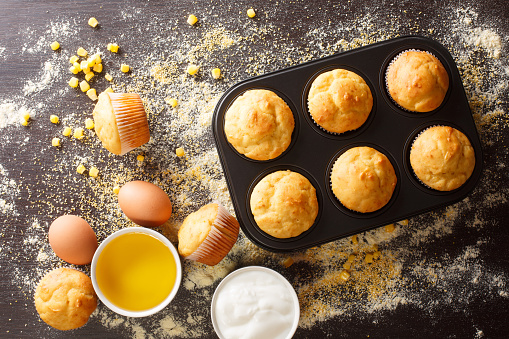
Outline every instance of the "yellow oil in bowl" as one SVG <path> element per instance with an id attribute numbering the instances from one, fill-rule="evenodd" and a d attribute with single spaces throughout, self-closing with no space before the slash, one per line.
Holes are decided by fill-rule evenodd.
<path id="1" fill-rule="evenodd" d="M 151 235 L 139 232 L 121 234 L 109 242 L 104 248 L 97 259 L 96 276 L 98 286 L 106 298 L 117 307 L 130 311 L 139 311 L 151 309 L 162 303 L 169 295 L 175 284 L 177 273 L 175 258 L 170 250 L 162 241 Z"/>

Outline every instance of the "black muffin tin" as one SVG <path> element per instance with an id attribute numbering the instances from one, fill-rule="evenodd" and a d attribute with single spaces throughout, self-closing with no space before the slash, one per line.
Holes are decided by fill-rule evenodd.
<path id="1" fill-rule="evenodd" d="M 237 218 L 245 235 L 257 245 L 270 251 L 285 252 L 304 249 L 414 216 L 462 200 L 472 191 L 479 181 L 482 170 L 482 152 L 481 145 L 457 67 L 447 49 L 437 42 L 421 36 L 406 36 L 359 48 L 249 79 L 232 86 L 222 97 L 215 108 L 212 126 L 216 144 Z M 287 150 L 277 158 L 267 161 L 252 160 L 238 153 L 228 142 L 224 133 L 224 115 L 233 101 L 244 92 L 253 89 L 268 89 L 279 95 L 289 106 L 294 114 L 295 126 L 291 143 Z M 314 224 L 309 230 L 294 238 L 280 239 L 271 236 L 260 230 L 255 222 L 249 206 L 250 194 L 256 183 L 266 175 L 277 170 L 291 170 L 300 173 L 309 179 L 316 189 L 319 206 L 319 212 Z M 331 191 L 329 173 L 333 163 L 341 153 L 354 146 L 369 146 L 382 152 L 389 158 L 395 170 L 398 182 L 390 202 L 381 209 L 372 213 L 359 213 L 346 209 L 336 198 Z M 472 175 L 464 185 L 454 191 L 441 192 L 426 187 L 415 178 L 409 163 L 409 153 L 412 141 L 422 130 L 435 125 L 447 125 L 458 129 L 468 137 L 475 151 L 476 163 Z M 314 78 L 323 72 L 334 68 L 342 68 L 350 70 L 362 76 L 371 89 L 373 97 L 373 108 L 366 123 L 357 130 L 337 135 L 327 133 L 314 124 L 307 110 L 307 93 Z M 449 89 L 441 106 L 436 110 L 425 113 L 411 113 L 400 108 L 389 98 L 385 84 L 385 71 L 391 60 L 401 52 L 410 49 L 428 51 L 437 57 L 447 70 L 450 81 Z"/>

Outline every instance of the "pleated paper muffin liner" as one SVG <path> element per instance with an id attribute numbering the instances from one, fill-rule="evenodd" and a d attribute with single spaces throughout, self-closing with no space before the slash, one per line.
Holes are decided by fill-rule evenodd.
<path id="1" fill-rule="evenodd" d="M 215 219 L 207 236 L 194 252 L 183 258 L 196 261 L 212 266 L 213 266 L 220 262 L 229 252 L 235 243 L 239 233 L 239 223 L 223 206 L 217 203 L 218 207 L 218 211 Z"/>
<path id="2" fill-rule="evenodd" d="M 126 153 L 133 149 L 142 145 L 149 141 L 150 135 L 146 113 L 141 99 L 138 94 L 132 93 L 108 93 L 116 118 L 117 127 L 120 139 L 121 155 Z"/>
<path id="3" fill-rule="evenodd" d="M 430 52 L 425 50 L 415 49 L 407 49 L 397 54 L 391 61 L 386 68 L 385 73 L 385 89 L 389 98 L 390 98 L 392 103 L 396 105 L 399 108 L 406 112 L 413 113 L 427 113 L 425 112 L 420 112 L 409 110 L 403 107 L 396 102 L 391 95 L 389 91 L 388 82 L 388 73 L 391 67 L 396 60 L 405 53 L 408 52 L 424 52 L 436 58 L 439 60 L 434 54 Z"/>

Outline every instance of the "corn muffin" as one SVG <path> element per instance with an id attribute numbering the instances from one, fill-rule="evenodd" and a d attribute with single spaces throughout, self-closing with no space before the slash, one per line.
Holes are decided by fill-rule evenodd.
<path id="1" fill-rule="evenodd" d="M 427 186 L 439 191 L 450 191 L 460 187 L 466 182 L 473 172 L 475 165 L 475 152 L 468 139 L 463 133 L 449 126 L 434 126 L 423 131 L 413 142 L 410 153 L 410 162 L 412 169 L 419 180 Z"/>
<path id="2" fill-rule="evenodd" d="M 295 124 L 293 114 L 286 102 L 273 92 L 268 90 L 257 89 L 247 91 L 236 99 L 225 114 L 224 132 L 229 143 L 240 153 L 251 159 L 258 160 L 269 160 L 277 157 L 285 151 L 290 144 Z"/>
<path id="3" fill-rule="evenodd" d="M 326 131 L 338 134 L 357 129 L 365 123 L 373 107 L 373 98 L 369 87 L 362 77 L 355 73 L 344 69 L 335 69 L 321 74 L 314 80 L 310 88 L 308 96 L 308 106 L 309 112 L 316 124 L 317 124 Z"/>
<path id="4" fill-rule="evenodd" d="M 220 262 L 228 253 L 236 242 L 239 231 L 239 223 L 224 207 L 216 203 L 212 203 L 202 207 L 197 211 L 192 213 L 186 217 L 178 232 L 178 252 L 186 259 L 197 261 L 212 266 Z"/>
<path id="5" fill-rule="evenodd" d="M 276 238 L 288 238 L 295 237 L 306 231 L 313 225 L 318 214 L 319 208 L 317 199 L 316 190 L 306 177 L 298 173 L 289 170 L 274 172 L 266 176 L 255 185 L 250 198 L 250 206 L 255 222 L 262 231 Z"/>
<path id="6" fill-rule="evenodd" d="M 105 148 L 111 152 L 118 155 L 124 154 L 131 150 L 144 144 L 149 141 L 150 135 L 147 117 L 142 101 L 138 94 L 132 93 L 116 93 L 104 92 L 99 95 L 99 99 L 94 109 L 93 114 L 95 131 Z"/>
<path id="7" fill-rule="evenodd" d="M 389 202 L 396 186 L 397 178 L 393 167 L 389 159 L 382 153 L 370 147 L 353 147 L 345 152 L 335 161 L 330 174 L 331 187 L 334 194 L 345 207 L 356 212 L 367 213 L 379 210 Z"/>
<path id="8" fill-rule="evenodd" d="M 409 111 L 416 112 L 426 112 L 433 111 L 441 105 L 449 88 L 449 79 L 447 71 L 442 64 L 436 57 L 429 53 L 424 51 L 409 50 L 402 53 L 395 58 L 388 67 L 386 74 L 386 83 L 387 89 L 392 99 L 401 107 Z"/>
<path id="9" fill-rule="evenodd" d="M 61 330 L 69 330 L 78 328 L 82 326 L 88 321 L 89 317 L 96 308 L 97 304 L 97 298 L 90 278 L 82 272 L 69 268 L 59 268 L 50 272 L 43 277 L 37 286 L 34 297 L 36 309 L 42 320 L 52 327 Z"/>

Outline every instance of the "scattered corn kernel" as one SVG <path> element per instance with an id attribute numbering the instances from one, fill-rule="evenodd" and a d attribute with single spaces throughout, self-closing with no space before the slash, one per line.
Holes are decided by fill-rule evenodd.
<path id="1" fill-rule="evenodd" d="M 293 258 L 289 257 L 287 258 L 282 262 L 283 266 L 287 268 L 291 266 L 294 262 Z"/>
<path id="2" fill-rule="evenodd" d="M 140 153 L 137 157 L 137 161 L 142 162 L 143 162 L 145 157 L 141 154 Z"/>
<path id="3" fill-rule="evenodd" d="M 77 128 L 74 130 L 73 137 L 77 139 L 82 139 L 84 135 L 84 129 L 82 128 Z"/>
<path id="4" fill-rule="evenodd" d="M 85 121 L 85 127 L 88 129 L 93 129 L 95 125 L 94 124 L 94 120 L 90 118 L 87 118 Z"/>
<path id="5" fill-rule="evenodd" d="M 98 176 L 99 172 L 99 170 L 95 167 L 91 167 L 89 171 L 89 176 L 96 178 Z"/>
<path id="6" fill-rule="evenodd" d="M 350 270 L 351 268 L 351 262 L 347 262 L 349 261 L 345 262 L 343 265 L 343 268 L 346 270 Z"/>
<path id="7" fill-rule="evenodd" d="M 27 111 L 25 111 L 22 116 L 23 120 L 28 121 L 30 118 L 30 113 Z"/>
<path id="8" fill-rule="evenodd" d="M 86 169 L 84 165 L 83 164 L 79 164 L 76 170 L 78 172 L 76 173 L 82 174 L 84 173 Z"/>
<path id="9" fill-rule="evenodd" d="M 87 92 L 90 88 L 90 86 L 86 80 L 82 80 L 84 81 L 81 81 L 79 85 L 82 92 Z"/>
<path id="10" fill-rule="evenodd" d="M 350 273 L 348 271 L 344 270 L 340 273 L 340 278 L 345 281 L 347 281 L 349 279 L 350 275 Z"/>
<path id="11" fill-rule="evenodd" d="M 28 124 L 28 120 L 22 119 L 21 122 L 20 122 L 22 126 L 27 126 Z"/>
<path id="12" fill-rule="evenodd" d="M 199 67 L 193 64 L 192 64 L 188 66 L 187 71 L 190 75 L 194 75 L 198 72 L 199 68 Z"/>
<path id="13" fill-rule="evenodd" d="M 379 251 L 377 251 L 373 253 L 373 257 L 374 259 L 378 259 L 381 255 L 381 252 Z"/>
<path id="14" fill-rule="evenodd" d="M 86 93 L 89 98 L 94 101 L 98 99 L 96 91 L 94 88 L 88 89 Z"/>
<path id="15" fill-rule="evenodd" d="M 88 61 L 84 60 L 82 62 L 81 60 L 80 66 L 82 70 L 84 70 L 88 68 L 89 68 L 89 66 Z"/>
<path id="16" fill-rule="evenodd" d="M 73 64 L 79 60 L 79 57 L 75 55 L 74 55 L 70 57 L 69 61 L 72 65 Z"/>
<path id="17" fill-rule="evenodd" d="M 119 48 L 119 46 L 115 43 L 108 43 L 107 48 L 107 50 L 113 52 L 113 53 L 117 53 Z"/>
<path id="18" fill-rule="evenodd" d="M 196 16 L 191 14 L 191 16 L 190 14 L 187 20 L 188 24 L 192 25 L 196 24 L 198 20 Z"/>
<path id="19" fill-rule="evenodd" d="M 63 135 L 67 137 L 71 135 L 72 131 L 70 127 L 65 127 L 63 131 L 62 132 Z"/>
<path id="20" fill-rule="evenodd" d="M 390 233 L 394 231 L 395 229 L 395 228 L 394 224 L 389 224 L 384 226 L 385 230 L 385 231 Z"/>
<path id="21" fill-rule="evenodd" d="M 85 57 L 89 54 L 88 53 L 84 48 L 80 47 L 81 48 L 78 48 L 77 52 L 78 56 Z"/>
<path id="22" fill-rule="evenodd" d="M 81 68 L 79 66 L 77 67 L 74 65 L 69 68 L 70 72 L 74 74 L 78 74 L 81 70 Z"/>
<path id="23" fill-rule="evenodd" d="M 114 93 L 114 90 L 110 87 L 108 87 L 108 88 L 103 91 L 109 93 Z"/>
<path id="24" fill-rule="evenodd" d="M 92 68 L 94 72 L 101 73 L 103 69 L 103 65 L 101 63 L 97 63 L 92 67 L 94 68 Z"/>
<path id="25" fill-rule="evenodd" d="M 378 245 L 377 244 L 373 244 L 372 247 L 374 251 L 378 251 Z"/>
<path id="26" fill-rule="evenodd" d="M 70 87 L 75 88 L 79 85 L 79 81 L 78 78 L 74 77 L 71 77 L 71 78 L 68 83 Z"/>
<path id="27" fill-rule="evenodd" d="M 368 263 L 373 263 L 373 254 L 369 253 L 367 253 L 365 257 L 365 262 Z"/>
<path id="28" fill-rule="evenodd" d="M 254 18 L 256 15 L 256 13 L 253 8 L 251 8 L 247 10 L 247 16 L 250 18 Z"/>
<path id="29" fill-rule="evenodd" d="M 400 224 L 404 226 L 408 225 L 409 222 L 408 219 L 404 219 L 404 220 L 399 221 L 399 225 Z"/>
<path id="30" fill-rule="evenodd" d="M 85 74 L 85 79 L 87 82 L 91 80 L 94 77 L 94 73 L 91 71 Z"/>
<path id="31" fill-rule="evenodd" d="M 170 99 L 166 102 L 174 108 L 178 105 L 178 103 L 176 99 L 172 98 Z"/>
<path id="32" fill-rule="evenodd" d="M 52 139 L 52 146 L 56 147 L 60 146 L 60 139 L 56 137 Z"/>
<path id="33" fill-rule="evenodd" d="M 125 73 L 129 72 L 130 68 L 128 65 L 124 64 L 122 64 L 120 70 Z"/>
<path id="34" fill-rule="evenodd" d="M 96 28 L 99 23 L 97 19 L 93 17 L 91 17 L 88 21 L 88 23 L 90 26 Z"/>
<path id="35" fill-rule="evenodd" d="M 112 81 L 113 79 L 113 78 L 110 74 L 106 73 L 108 74 L 104 74 L 106 75 L 104 76 L 107 81 Z"/>
<path id="36" fill-rule="evenodd" d="M 96 61 L 94 57 L 92 56 L 88 58 L 87 61 L 86 61 L 89 68 L 92 67 L 96 64 Z"/>
<path id="37" fill-rule="evenodd" d="M 102 59 L 101 58 L 100 53 L 97 53 L 93 55 L 92 58 L 94 58 L 95 62 L 95 64 L 99 64 L 102 63 Z"/>
<path id="38" fill-rule="evenodd" d="M 351 238 L 351 240 L 353 244 L 358 244 L 358 237 L 357 235 L 353 235 Z"/>
<path id="39" fill-rule="evenodd" d="M 50 121 L 55 124 L 58 124 L 59 120 L 59 117 L 55 115 L 50 115 Z"/>
<path id="40" fill-rule="evenodd" d="M 114 194 L 118 194 L 120 190 L 120 187 L 117 185 L 113 187 L 113 192 Z"/>
<path id="41" fill-rule="evenodd" d="M 176 155 L 179 157 L 181 157 L 185 155 L 184 149 L 181 147 L 180 147 L 176 149 Z"/>
<path id="42" fill-rule="evenodd" d="M 221 76 L 221 72 L 219 68 L 214 68 L 213 70 L 212 68 L 211 74 L 214 79 L 219 79 Z"/>
<path id="43" fill-rule="evenodd" d="M 54 49 L 54 51 L 59 49 L 60 48 L 60 44 L 56 41 L 54 41 L 50 46 L 53 51 Z"/>
<path id="44" fill-rule="evenodd" d="M 354 254 L 350 254 L 347 260 L 347 261 L 351 263 L 355 260 L 356 256 Z"/>

